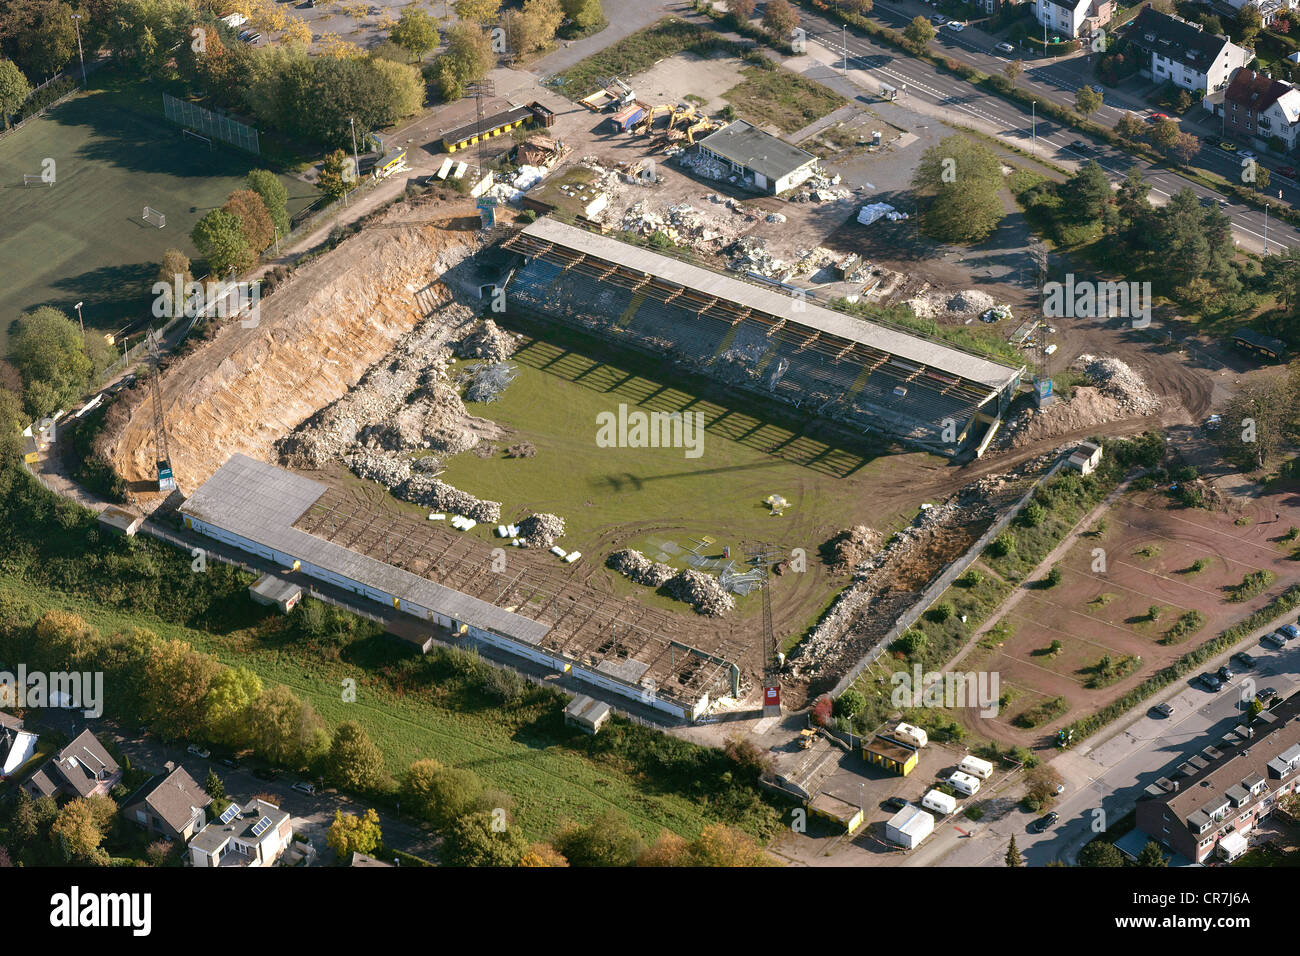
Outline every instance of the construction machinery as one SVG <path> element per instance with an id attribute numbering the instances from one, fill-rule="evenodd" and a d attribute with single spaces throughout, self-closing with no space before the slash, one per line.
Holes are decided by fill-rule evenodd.
<path id="1" fill-rule="evenodd" d="M 719 123 L 706 117 L 704 117 L 686 129 L 685 134 L 688 145 L 694 145 L 696 141 L 697 137 L 711 133 L 718 129 L 720 125 Z"/>
<path id="2" fill-rule="evenodd" d="M 158 487 L 159 492 L 170 492 L 177 489 L 170 460 L 161 395 L 159 366 L 161 355 L 157 339 L 151 327 L 146 336 L 150 358 L 150 379 L 154 424 L 154 437 Z"/>
<path id="3" fill-rule="evenodd" d="M 764 577 L 761 588 L 764 653 L 764 664 L 762 716 L 781 716 L 780 692 L 781 688 L 780 675 L 784 662 L 784 656 L 781 652 L 775 635 L 772 615 L 770 589 L 772 565 L 781 558 L 781 551 L 764 546 L 749 556 L 749 563 L 763 570 Z M 806 749 L 812 744 L 810 739 L 807 743 L 801 742 L 801 748 Z"/>
<path id="4" fill-rule="evenodd" d="M 632 129 L 633 135 L 646 136 L 651 134 L 657 117 L 674 111 L 675 107 L 667 104 L 657 104 L 649 107 L 648 112 Z"/>

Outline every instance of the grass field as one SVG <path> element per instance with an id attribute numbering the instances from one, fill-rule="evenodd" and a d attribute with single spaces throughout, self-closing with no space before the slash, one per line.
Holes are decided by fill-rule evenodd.
<path id="1" fill-rule="evenodd" d="M 882 501 L 880 487 L 889 474 L 931 460 L 920 453 L 885 455 L 865 437 L 852 447 L 812 433 L 798 418 L 783 419 L 776 408 L 732 402 L 728 406 L 690 391 L 689 379 L 680 387 L 664 385 L 655 361 L 626 352 L 610 353 L 578 333 L 548 328 L 545 341 L 531 338 L 514 356 L 520 374 L 495 403 L 469 405 L 469 411 L 507 426 L 511 433 L 492 458 L 467 453 L 448 459 L 443 479 L 478 496 L 502 502 L 502 520 L 513 520 L 539 510 L 563 516 L 568 530 L 560 545 L 598 563 L 611 551 L 631 546 L 656 559 L 666 541 L 685 548 L 707 535 L 715 541 L 703 553 L 717 557 L 726 545 L 743 561 L 746 546 L 763 541 L 785 549 L 803 548 L 807 556 L 808 574 L 779 579 L 772 594 L 779 604 L 788 595 L 811 620 L 845 581 L 831 578 L 818 559 L 818 546 L 854 522 L 892 530 L 900 521 L 896 500 Z M 598 413 L 617 413 L 620 403 L 630 410 L 700 412 L 706 422 L 701 456 L 688 459 L 683 448 L 609 448 L 596 445 Z M 682 610 L 682 605 L 606 572 L 615 590 L 666 610 Z M 536 446 L 536 457 L 507 459 L 504 445 L 527 441 Z M 773 517 L 763 499 L 775 492 L 790 502 L 783 516 Z M 758 601 L 741 601 L 738 614 L 758 613 Z M 679 556 L 669 563 L 685 567 Z"/>
<path id="2" fill-rule="evenodd" d="M 9 326 L 23 311 L 50 304 L 75 317 L 74 303 L 81 301 L 87 326 L 110 332 L 148 313 L 152 286 L 164 249 L 176 246 L 192 258 L 197 257 L 188 234 L 201 215 L 218 206 L 258 163 L 257 158 L 226 146 L 209 147 L 181 136 L 178 128 L 162 119 L 160 93 L 151 98 L 137 86 L 120 90 L 112 86 L 72 98 L 0 142 L 0 255 L 5 281 L 0 284 L 0 354 L 6 354 Z M 314 200 L 317 191 L 300 181 L 281 177 L 289 191 L 291 214 Z M 55 162 L 56 183 L 52 186 L 23 186 L 23 174 L 39 174 L 47 157 Z M 161 230 L 140 220 L 145 204 L 163 212 L 167 223 Z M 156 100 L 157 116 L 136 109 Z"/>
<path id="3" fill-rule="evenodd" d="M 843 97 L 824 86 L 789 71 L 751 66 L 743 70 L 745 80 L 722 95 L 736 108 L 739 115 L 757 125 L 773 124 L 786 133 L 794 133 L 848 102 Z"/>

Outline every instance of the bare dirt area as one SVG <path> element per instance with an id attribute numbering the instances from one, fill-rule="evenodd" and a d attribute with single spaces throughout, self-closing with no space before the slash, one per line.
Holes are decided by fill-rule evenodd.
<path id="1" fill-rule="evenodd" d="M 997 718 L 985 718 L 972 711 L 960 717 L 982 736 L 1011 745 L 1047 746 L 1056 729 L 1106 705 L 1167 664 L 1254 611 L 1300 579 L 1300 567 L 1282 537 L 1292 525 L 1300 525 L 1300 489 L 1294 486 L 1251 497 L 1225 497 L 1225 507 L 1214 511 L 1183 507 L 1159 491 L 1128 492 L 1107 513 L 1104 534 L 1079 536 L 1060 565 L 1063 582 L 1052 589 L 1028 591 L 1008 617 L 1010 628 L 1000 644 L 985 646 L 962 661 L 962 667 L 1000 672 L 1002 690 L 1012 698 Z M 1085 686 L 1102 656 L 1142 658 L 1140 665 L 1121 680 L 1100 689 Z M 1012 723 L 1021 712 L 1056 698 L 1063 698 L 1066 709 L 1051 720 L 1028 729 Z M 1262 570 L 1275 574 L 1275 583 L 1256 596 L 1238 603 L 1227 599 L 1247 574 Z M 1200 616 L 1184 636 L 1170 632 L 1193 611 Z M 1097 547 L 1104 551 L 1106 572 L 1097 572 Z"/>
<path id="2" fill-rule="evenodd" d="M 259 320 L 230 319 L 194 350 L 171 362 L 162 375 L 162 398 L 172 464 L 180 489 L 192 492 L 236 451 L 269 460 L 273 443 L 322 407 L 340 396 L 424 316 L 448 301 L 451 293 L 441 279 L 477 248 L 479 219 L 472 206 L 415 203 L 394 206 L 384 221 L 302 268 L 261 305 Z M 140 488 L 156 477 L 153 411 L 145 389 L 138 402 L 116 411 L 100 436 L 100 445 L 125 480 Z"/>

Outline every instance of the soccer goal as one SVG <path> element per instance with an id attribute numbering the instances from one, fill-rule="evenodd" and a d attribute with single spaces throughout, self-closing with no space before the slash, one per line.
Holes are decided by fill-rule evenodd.
<path id="1" fill-rule="evenodd" d="M 160 229 L 165 227 L 165 215 L 149 206 L 145 206 L 143 210 L 142 218 L 147 222 L 152 224 Z"/>
<path id="2" fill-rule="evenodd" d="M 54 182 L 45 178 L 44 174 L 23 174 L 23 183 L 24 187 L 36 185 L 43 185 L 52 186 Z"/>
<path id="3" fill-rule="evenodd" d="M 183 138 L 191 138 L 206 144 L 211 151 L 213 147 L 212 140 L 208 137 L 199 134 L 187 129 L 182 129 Z"/>

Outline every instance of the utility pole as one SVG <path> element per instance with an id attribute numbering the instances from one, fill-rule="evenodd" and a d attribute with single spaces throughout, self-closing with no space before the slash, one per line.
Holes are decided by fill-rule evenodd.
<path id="1" fill-rule="evenodd" d="M 1036 155 L 1036 100 L 1031 102 L 1031 154 Z"/>
<path id="2" fill-rule="evenodd" d="M 847 41 L 846 24 L 842 24 L 842 43 L 844 59 L 843 62 L 843 71 L 845 76 L 847 76 Z"/>
<path id="3" fill-rule="evenodd" d="M 81 331 L 81 336 L 83 343 L 85 339 L 84 324 L 84 320 L 82 314 L 83 301 L 78 301 L 74 307 L 78 314 Z"/>
<path id="4" fill-rule="evenodd" d="M 72 14 L 71 17 L 74 21 L 74 25 L 76 30 L 79 57 L 83 81 L 83 89 L 86 85 L 86 74 L 82 46 L 79 29 L 79 21 L 81 18 L 81 14 Z"/>

